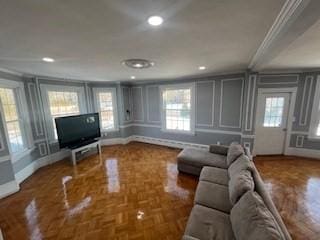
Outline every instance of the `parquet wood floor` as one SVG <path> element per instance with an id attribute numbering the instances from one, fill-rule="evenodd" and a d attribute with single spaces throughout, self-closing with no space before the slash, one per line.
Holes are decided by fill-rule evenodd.
<path id="1" fill-rule="evenodd" d="M 194 194 L 198 180 L 190 175 L 178 174 L 176 164 L 176 157 L 180 150 L 158 146 L 139 143 L 131 143 L 124 146 L 120 145 L 107 147 L 103 147 L 102 158 L 92 156 L 79 162 L 74 168 L 67 159 L 41 169 L 23 183 L 19 192 L 0 201 L 0 227 L 6 240 L 35 239 L 126 239 L 180 239 L 184 231 L 185 225 L 193 205 Z"/>
<path id="2" fill-rule="evenodd" d="M 274 202 L 282 217 L 293 239 L 304 240 L 320 240 L 320 161 L 297 157 L 275 156 L 267 156 L 265 157 L 256 157 L 254 161 Z"/>
<path id="3" fill-rule="evenodd" d="M 81 161 L 74 168 L 67 159 L 41 169 L 23 183 L 19 192 L 0 201 L 0 224 L 5 240 L 42 239 L 91 239 L 180 239 L 182 235 L 193 204 L 194 194 L 198 180 L 190 175 L 178 174 L 176 166 L 176 156 L 180 150 L 140 143 L 129 143 L 131 144 L 104 147 L 102 157 L 92 156 Z M 279 157 L 255 157 L 255 162 L 278 209 L 294 239 L 320 239 L 320 161 L 298 158 L 277 156 Z"/>

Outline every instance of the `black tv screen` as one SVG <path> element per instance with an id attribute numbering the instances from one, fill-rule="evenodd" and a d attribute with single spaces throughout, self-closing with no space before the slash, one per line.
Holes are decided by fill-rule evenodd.
<path id="1" fill-rule="evenodd" d="M 99 114 L 97 113 L 93 113 L 91 114 L 87 114 L 72 116 L 56 118 L 55 120 L 58 138 L 60 148 L 65 148 L 67 147 L 72 148 L 100 137 L 101 135 L 100 131 L 100 127 Z"/>

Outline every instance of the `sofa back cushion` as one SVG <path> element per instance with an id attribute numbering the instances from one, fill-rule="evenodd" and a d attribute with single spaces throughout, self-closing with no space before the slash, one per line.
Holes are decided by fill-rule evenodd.
<path id="1" fill-rule="evenodd" d="M 253 191 L 254 189 L 254 182 L 250 171 L 248 170 L 240 170 L 242 171 L 238 172 L 234 175 L 230 176 L 229 185 L 229 193 L 230 201 L 233 205 L 248 191 Z"/>
<path id="2" fill-rule="evenodd" d="M 246 155 L 242 155 L 236 159 L 229 167 L 228 169 L 228 173 L 229 177 L 236 175 L 238 173 L 243 170 L 248 170 L 252 171 L 253 169 L 253 162 L 249 160 L 249 159 Z"/>
<path id="3" fill-rule="evenodd" d="M 243 154 L 244 154 L 244 150 L 242 146 L 240 144 L 232 143 L 229 148 L 228 150 L 227 157 L 227 165 L 229 166 L 239 157 Z"/>
<path id="4" fill-rule="evenodd" d="M 283 234 L 277 222 L 271 213 L 265 205 L 261 197 L 257 193 L 249 190 L 246 194 L 245 193 L 232 209 L 230 214 L 230 218 L 234 234 L 237 240 L 281 240 L 285 239 Z"/>

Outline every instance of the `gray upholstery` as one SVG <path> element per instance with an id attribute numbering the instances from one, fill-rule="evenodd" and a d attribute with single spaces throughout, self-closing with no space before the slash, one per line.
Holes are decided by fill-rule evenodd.
<path id="1" fill-rule="evenodd" d="M 228 187 L 221 185 L 204 181 L 200 181 L 197 187 L 196 193 L 195 196 L 195 203 L 198 204 L 218 210 L 229 214 L 232 207 L 229 198 L 229 194 Z"/>
<path id="2" fill-rule="evenodd" d="M 234 205 L 246 192 L 251 190 L 252 192 L 254 189 L 254 182 L 250 171 L 246 170 L 243 170 L 230 177 L 229 186 L 230 202 Z"/>
<path id="3" fill-rule="evenodd" d="M 244 154 L 244 151 L 242 146 L 238 144 L 232 143 L 229 148 L 227 156 L 227 165 L 230 166 L 237 158 L 243 154 Z"/>
<path id="4" fill-rule="evenodd" d="M 203 240 L 228 240 L 235 239 L 233 233 L 230 220 L 229 215 L 219 211 L 203 206 L 196 204 L 193 208 L 189 217 L 185 232 L 185 235 L 191 236 Z"/>
<path id="5" fill-rule="evenodd" d="M 221 145 L 213 144 L 209 146 L 209 152 L 213 153 L 227 156 L 228 151 L 229 147 L 230 146 Z"/>
<path id="6" fill-rule="evenodd" d="M 249 159 L 246 155 L 242 155 L 237 159 L 230 165 L 228 169 L 228 173 L 229 177 L 232 176 L 233 176 L 237 173 L 243 170 L 248 170 L 252 171 L 254 163 L 249 160 Z"/>
<path id="7" fill-rule="evenodd" d="M 182 171 L 184 170 L 179 165 L 184 165 L 191 166 L 195 167 L 195 172 L 187 172 L 196 175 L 200 176 L 199 175 L 203 166 L 210 166 L 227 169 L 226 158 L 226 156 L 217 154 L 210 153 L 210 152 L 205 150 L 192 148 L 185 148 L 184 150 L 180 152 L 177 158 L 178 163 L 178 169 Z"/>
<path id="8" fill-rule="evenodd" d="M 180 173 L 181 172 L 191 174 L 197 176 L 199 176 L 201 172 L 202 168 L 203 167 L 199 167 L 184 163 L 184 161 L 180 161 L 177 166 Z"/>
<path id="9" fill-rule="evenodd" d="M 200 240 L 200 239 L 190 236 L 186 235 L 185 234 L 182 238 L 182 240 Z"/>
<path id="10" fill-rule="evenodd" d="M 265 189 L 264 184 L 260 176 L 260 175 L 255 166 L 253 166 L 253 168 L 252 175 L 254 180 L 255 186 L 255 190 L 262 198 L 266 206 L 272 214 L 280 227 L 282 231 L 285 236 L 285 239 L 290 240 L 291 240 L 291 237 L 279 213 L 270 197 L 268 193 Z"/>
<path id="11" fill-rule="evenodd" d="M 230 217 L 233 231 L 237 240 L 257 240 L 255 239 L 264 240 L 285 240 L 284 236 L 277 222 L 271 213 L 265 205 L 263 201 L 260 196 L 256 193 L 252 191 L 248 191 L 247 193 L 243 195 L 236 205 L 232 208 Z"/>
<path id="12" fill-rule="evenodd" d="M 226 186 L 228 186 L 229 179 L 228 175 L 228 171 L 225 169 L 218 168 L 212 167 L 204 167 L 201 172 L 199 179 L 201 181 L 205 181 L 214 183 Z"/>

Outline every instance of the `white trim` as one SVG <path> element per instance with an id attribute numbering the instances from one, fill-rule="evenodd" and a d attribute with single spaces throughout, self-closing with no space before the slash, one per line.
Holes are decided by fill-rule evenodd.
<path id="1" fill-rule="evenodd" d="M 320 138 L 320 136 L 316 136 L 316 133 L 318 125 L 320 121 L 320 75 L 318 75 L 317 78 L 315 95 L 314 96 L 313 106 L 312 111 L 310 125 L 309 129 L 308 136 L 310 139 L 314 139 L 319 140 Z"/>
<path id="2" fill-rule="evenodd" d="M 29 116 L 26 97 L 25 93 L 24 82 L 17 81 L 4 79 L 0 79 L 0 87 L 10 89 L 13 91 L 15 99 L 16 109 L 18 113 L 19 123 L 21 134 L 23 140 L 24 150 L 13 154 L 9 140 L 8 132 L 6 123 L 2 104 L 0 106 L 0 111 L 2 112 L 1 117 L 2 122 L 4 123 L 3 126 L 5 132 L 5 136 L 7 140 L 7 143 L 10 154 L 18 156 L 22 154 L 26 151 L 34 147 L 34 141 L 32 136 L 31 123 Z M 17 159 L 13 156 L 12 160 Z M 0 102 L 1 103 L 1 99 Z"/>
<path id="3" fill-rule="evenodd" d="M 30 164 L 15 174 L 15 178 L 16 180 L 19 184 L 29 177 L 30 176 L 40 168 L 54 163 L 63 159 L 69 156 L 70 154 L 70 152 L 66 150 L 62 150 L 53 154 L 40 158 L 34 161 Z"/>
<path id="4" fill-rule="evenodd" d="M 160 120 L 158 121 L 152 121 L 150 120 L 149 111 L 149 88 L 158 88 L 159 102 L 161 101 L 160 90 L 160 89 L 159 85 L 150 85 L 146 86 L 146 96 L 147 100 L 146 98 L 147 115 L 147 122 L 154 123 L 158 123 L 162 122 Z M 159 113 L 160 115 L 160 112 Z"/>
<path id="5" fill-rule="evenodd" d="M 289 147 L 287 151 L 286 155 L 295 156 L 307 157 L 308 158 L 320 159 L 320 150 L 309 149 L 303 148 L 299 148 Z"/>
<path id="6" fill-rule="evenodd" d="M 305 137 L 300 135 L 296 137 L 296 141 L 295 146 L 297 148 L 302 148 L 303 147 L 304 139 Z"/>
<path id="7" fill-rule="evenodd" d="M 312 89 L 314 77 L 312 76 L 307 76 L 304 82 L 303 93 L 301 105 L 300 112 L 299 125 L 302 126 L 306 126 L 307 124 L 309 110 L 310 106 L 311 92 L 313 88 Z M 305 105 L 305 99 L 306 95 L 307 87 L 308 82 L 310 82 L 309 89 L 309 91 L 307 99 L 306 106 Z M 303 114 L 303 113 L 305 109 L 305 114 Z M 304 119 L 301 118 L 305 117 L 304 118 Z"/>
<path id="8" fill-rule="evenodd" d="M 20 188 L 17 182 L 15 181 L 17 180 L 13 180 L 13 181 L 8 182 L 4 184 L 0 185 L 0 199 L 4 198 L 14 193 L 19 191 L 20 189 Z"/>
<path id="9" fill-rule="evenodd" d="M 17 76 L 22 77 L 23 75 L 24 74 L 17 71 L 11 70 L 4 68 L 0 68 L 0 72 L 6 73 Z"/>
<path id="10" fill-rule="evenodd" d="M 132 106 L 131 91 L 130 87 L 125 86 L 121 86 L 121 90 L 122 106 L 122 111 L 120 112 L 123 112 L 123 123 L 130 123 L 132 120 L 132 113 L 133 115 Z M 128 97 L 129 103 L 128 101 L 129 106 L 130 116 L 129 115 L 130 119 L 128 120 L 126 120 L 126 110 L 128 110 L 124 108 L 124 95 L 123 91 L 124 89 L 128 89 Z"/>
<path id="11" fill-rule="evenodd" d="M 241 136 L 242 134 L 241 132 L 233 131 L 229 131 L 214 129 L 209 129 L 197 128 L 196 127 L 195 132 L 200 132 L 213 133 L 222 134 L 233 135 L 237 135 Z"/>
<path id="12" fill-rule="evenodd" d="M 211 124 L 199 124 L 198 121 L 198 115 L 197 111 L 198 107 L 198 97 L 196 99 L 196 107 L 195 105 L 196 111 L 196 126 L 203 127 L 214 127 L 214 121 L 215 113 L 214 115 L 215 107 L 215 96 L 216 82 L 215 80 L 211 80 L 209 81 L 202 81 L 196 82 L 196 85 L 203 83 L 212 83 L 212 102 L 211 100 L 212 108 L 211 106 L 212 114 L 212 119 Z M 196 86 L 196 96 L 198 96 L 198 88 Z"/>
<path id="13" fill-rule="evenodd" d="M 220 91 L 220 101 L 219 118 L 219 127 L 230 128 L 235 128 L 239 129 L 241 128 L 242 118 L 242 113 L 243 101 L 244 79 L 242 78 L 234 78 L 230 79 L 225 79 L 221 80 Z M 241 91 L 240 108 L 239 125 L 237 126 L 222 125 L 222 114 L 223 96 L 223 83 L 227 81 L 238 81 L 241 80 L 242 82 Z"/>
<path id="14" fill-rule="evenodd" d="M 286 26 L 290 20 L 295 14 L 299 13 L 299 11 L 303 4 L 302 5 L 303 0 L 287 0 L 283 6 L 281 10 L 273 24 L 269 30 L 263 41 L 256 52 L 249 65 L 248 68 L 251 69 L 255 68 L 256 66 L 261 60 L 268 51 L 271 46 L 280 34 L 285 30 Z"/>
<path id="15" fill-rule="evenodd" d="M 298 84 L 299 79 L 299 75 L 297 74 L 281 74 L 271 75 L 265 74 L 267 75 L 260 75 L 258 79 L 258 84 L 261 85 L 283 85 L 290 84 L 288 85 L 293 84 Z M 281 82 L 262 82 L 261 79 L 263 77 L 276 77 L 274 78 L 281 77 L 296 77 L 296 79 L 295 81 Z"/>
<path id="16" fill-rule="evenodd" d="M 29 82 L 27 83 L 28 87 L 29 93 L 31 105 L 32 115 L 34 119 L 34 123 L 36 134 L 36 136 L 43 136 L 43 124 L 41 120 L 39 118 L 36 113 L 38 113 L 38 109 L 40 109 L 40 107 L 37 101 L 38 100 L 37 96 L 37 92 L 36 85 L 37 84 Z M 34 88 L 35 97 L 36 103 L 34 103 L 32 96 L 31 86 L 35 87 Z M 39 130 L 38 126 L 39 127 L 41 128 Z M 38 106 L 35 106 L 36 105 Z M 38 125 L 39 123 L 39 126 Z"/>
<path id="17" fill-rule="evenodd" d="M 47 155 L 48 154 L 47 151 L 46 143 L 45 142 L 41 142 L 43 143 L 38 144 L 39 153 L 41 157 Z"/>
<path id="18" fill-rule="evenodd" d="M 131 91 L 132 97 L 132 105 L 134 105 L 133 102 L 134 102 L 133 93 L 133 89 L 135 88 L 139 88 L 141 89 L 140 93 L 141 91 L 141 101 L 142 115 L 142 119 L 136 119 L 135 116 L 133 109 L 134 110 L 132 107 L 132 113 L 133 121 L 138 122 L 144 122 L 144 109 L 143 94 L 143 88 L 140 86 L 134 86 L 136 87 L 132 87 L 132 93 Z"/>
<path id="19" fill-rule="evenodd" d="M 3 136 L 1 135 L 3 135 L 1 132 L 0 137 L 0 152 L 4 151 L 5 149 L 6 151 L 5 145 L 3 140 Z M 0 114 L 1 115 L 0 118 L 2 121 L 3 123 L 3 116 L 2 118 L 3 113 L 1 111 Z M 1 99 L 0 101 L 1 103 Z"/>
<path id="20" fill-rule="evenodd" d="M 196 114 L 195 110 L 196 106 L 195 105 L 196 97 L 196 93 L 195 88 L 196 90 L 195 82 L 191 82 L 189 83 L 173 84 L 160 86 L 160 102 L 161 130 L 164 132 L 180 134 L 184 134 L 193 135 L 195 134 L 195 114 Z M 191 104 L 190 115 L 190 131 L 176 130 L 171 130 L 166 128 L 165 110 L 163 106 L 163 92 L 167 90 L 176 90 L 179 89 L 190 89 L 191 93 L 190 106 Z"/>
<path id="21" fill-rule="evenodd" d="M 102 93 L 111 93 L 112 97 L 113 114 L 114 120 L 114 128 L 110 129 L 102 129 L 101 127 L 101 132 L 105 133 L 106 132 L 112 132 L 119 131 L 119 122 L 118 109 L 117 96 L 117 92 L 116 88 L 93 88 L 94 106 L 94 110 L 98 112 L 100 116 L 100 120 L 101 122 L 101 117 L 100 112 L 101 114 L 100 107 L 100 106 L 98 102 L 97 94 Z"/>
<path id="22" fill-rule="evenodd" d="M 83 114 L 87 112 L 85 100 L 85 88 L 83 87 L 71 86 L 58 85 L 46 84 L 40 84 L 40 88 L 43 106 L 44 112 L 44 116 L 47 128 L 50 131 L 47 131 L 47 138 L 50 143 L 58 141 L 56 140 L 54 136 L 54 131 L 52 119 L 50 109 L 48 95 L 49 90 L 50 91 L 67 92 L 76 92 L 78 95 L 78 105 L 80 114 Z"/>
<path id="23" fill-rule="evenodd" d="M 8 155 L 0 157 L 0 163 L 5 162 L 11 160 L 10 155 Z"/>
<path id="24" fill-rule="evenodd" d="M 300 135 L 298 134 L 303 135 L 308 135 L 308 132 L 304 131 L 291 131 L 291 134 Z"/>
<path id="25" fill-rule="evenodd" d="M 291 133 L 292 129 L 294 115 L 295 103 L 296 101 L 297 87 L 293 87 L 289 88 L 259 88 L 258 91 L 258 98 L 260 94 L 269 93 L 290 93 L 290 98 L 289 103 L 290 103 L 289 107 L 287 123 L 287 129 L 284 146 L 284 154 L 287 155 L 290 143 L 290 139 L 292 132 Z M 253 152 L 255 155 L 255 143 L 253 146 Z M 256 115 L 258 112 L 258 110 L 256 110 Z M 257 117 L 256 120 L 257 122 Z"/>
<path id="26" fill-rule="evenodd" d="M 252 131 L 253 125 L 253 118 L 254 112 L 253 114 L 255 102 L 256 89 L 256 85 L 257 75 L 250 75 L 249 78 L 249 85 L 247 94 L 246 113 L 246 117 L 245 115 L 246 120 L 245 125 L 245 131 Z M 252 94 L 250 112 L 250 120 L 249 117 L 249 110 L 250 98 L 251 92 Z M 253 85 L 252 92 L 251 91 L 251 82 L 253 82 Z M 249 122 L 249 126 L 248 124 Z"/>

